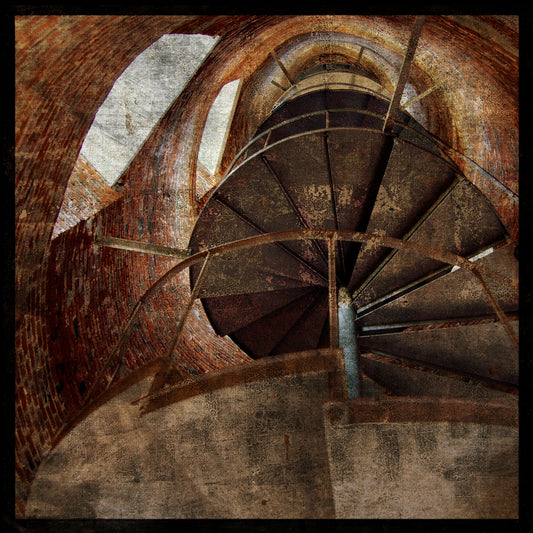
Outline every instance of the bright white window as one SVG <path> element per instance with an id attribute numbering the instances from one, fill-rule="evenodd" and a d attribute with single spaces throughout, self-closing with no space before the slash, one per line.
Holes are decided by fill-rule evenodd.
<path id="1" fill-rule="evenodd" d="M 98 111 L 82 146 L 81 153 L 110 186 L 115 183 L 135 156 L 154 127 L 171 104 L 184 88 L 212 49 L 218 38 L 204 35 L 166 34 L 137 56 L 116 81 L 108 95 Z"/>
<path id="2" fill-rule="evenodd" d="M 199 162 L 212 176 L 216 173 L 219 167 L 225 146 L 240 87 L 241 80 L 236 80 L 226 84 L 220 91 L 209 112 L 204 129 L 201 141 L 198 157 Z"/>

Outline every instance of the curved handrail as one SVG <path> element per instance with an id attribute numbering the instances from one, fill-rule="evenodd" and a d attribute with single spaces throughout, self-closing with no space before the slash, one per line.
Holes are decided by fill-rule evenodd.
<path id="1" fill-rule="evenodd" d="M 317 115 L 322 115 L 326 116 L 327 113 L 346 112 L 373 117 L 384 122 L 386 116 L 363 110 L 359 110 L 348 108 L 336 108 L 334 109 L 322 110 L 308 113 L 294 117 L 273 126 L 250 140 L 236 155 L 229 166 L 225 174 L 226 177 L 249 160 L 268 149 L 273 147 L 280 143 L 298 136 L 315 133 L 323 131 L 346 130 L 358 130 L 375 132 L 384 135 L 388 135 L 380 129 L 367 127 L 347 126 L 318 128 L 285 137 L 272 144 L 266 144 L 256 152 L 248 156 L 235 167 L 236 163 L 248 149 L 260 139 L 264 137 L 268 138 L 271 132 L 288 124 Z M 407 124 L 397 120 L 394 126 L 400 126 L 429 141 L 434 143 L 435 139 L 428 133 L 418 130 Z M 435 148 L 439 151 L 439 156 L 458 171 L 458 167 L 451 157 L 439 146 L 435 144 Z M 437 155 L 423 147 L 408 140 L 402 139 L 402 140 L 430 153 Z M 448 146 L 440 141 L 446 147 Z"/>
<path id="2" fill-rule="evenodd" d="M 232 174 L 253 158 L 263 154 L 272 148 L 284 142 L 308 135 L 319 133 L 324 133 L 334 131 L 364 131 L 375 134 L 387 136 L 391 136 L 397 139 L 397 135 L 393 133 L 385 133 L 380 130 L 366 127 L 343 126 L 337 127 L 325 127 L 298 133 L 284 138 L 262 148 L 248 157 L 243 161 L 229 171 L 213 190 L 215 190 Z M 401 142 L 415 146 L 419 149 L 438 157 L 450 165 L 454 172 L 462 174 L 454 161 L 446 154 L 438 155 L 417 144 L 405 139 L 400 139 Z"/>
<path id="3" fill-rule="evenodd" d="M 352 113 L 369 116 L 382 120 L 384 120 L 384 115 L 382 115 L 364 110 L 360 110 L 351 108 L 333 108 L 335 109 L 319 110 L 292 117 L 275 125 L 252 138 L 236 155 L 229 166 L 226 174 L 229 173 L 242 154 L 260 139 L 263 137 L 268 137 L 272 131 L 290 124 L 313 116 L 324 115 L 328 112 L 337 112 Z M 256 154 L 252 154 L 251 157 Z"/>
<path id="4" fill-rule="evenodd" d="M 209 255 L 213 257 L 257 246 L 292 240 L 336 240 L 366 243 L 370 243 L 379 246 L 414 252 L 447 264 L 471 271 L 479 281 L 488 297 L 493 308 L 498 317 L 504 325 L 514 345 L 518 348 L 518 340 L 497 301 L 484 280 L 484 275 L 493 276 L 512 282 L 509 278 L 493 272 L 485 267 L 480 266 L 456 254 L 418 243 L 388 236 L 384 236 L 363 232 L 356 232 L 341 230 L 303 229 L 301 230 L 289 230 L 258 235 L 219 245 L 198 252 L 181 261 L 153 283 L 140 298 L 129 319 L 118 342 L 109 357 L 103 370 L 110 364 L 112 358 L 119 352 L 128 336 L 144 302 L 164 283 L 182 271 L 202 261 Z"/>
<path id="5" fill-rule="evenodd" d="M 346 82 L 331 82 L 326 85 L 323 83 L 301 88 L 290 93 L 291 90 L 298 86 L 296 85 L 287 90 L 285 95 L 282 95 L 281 99 L 274 104 L 273 110 L 277 109 L 285 103 L 291 101 L 293 98 L 307 94 L 311 92 L 315 92 L 336 86 L 348 87 L 352 90 L 356 89 L 361 92 L 366 92 L 378 98 L 389 101 L 390 97 L 362 85 Z"/>
<path id="6" fill-rule="evenodd" d="M 209 258 L 262 245 L 294 240 L 311 240 L 346 241 L 368 243 L 384 247 L 411 251 L 429 257 L 438 261 L 469 270 L 478 279 L 496 314 L 504 326 L 513 344 L 518 352 L 518 340 L 496 298 L 492 293 L 483 276 L 488 275 L 511 282 L 512 280 L 485 267 L 481 267 L 461 256 L 425 245 L 388 236 L 384 236 L 363 232 L 355 232 L 343 230 L 303 229 L 301 230 L 289 230 L 262 234 L 215 246 L 211 248 L 202 250 L 181 261 L 152 284 L 139 299 L 122 332 L 120 337 L 98 373 L 81 406 L 81 411 L 87 408 L 88 402 L 97 402 L 112 384 L 123 359 L 121 351 L 130 334 L 143 303 L 164 283 L 182 271 L 202 261 L 206 264 Z M 117 365 L 105 389 L 95 398 L 91 400 L 91 395 L 118 353 Z M 199 287 L 195 286 L 192 291 L 192 296 L 196 297 Z M 65 428 L 70 421 L 68 419 L 64 424 Z M 183 326 L 181 319 L 178 328 Z M 175 337 L 172 344 L 177 344 Z M 188 306 L 193 304 L 189 301 Z"/>
<path id="7" fill-rule="evenodd" d="M 507 187 L 494 176 L 470 158 L 447 144 L 434 134 L 424 129 L 420 130 L 414 128 L 408 124 L 395 120 L 394 126 L 400 126 L 433 143 L 439 152 L 441 158 L 444 160 L 458 171 L 458 165 L 446 151 L 449 151 L 473 167 L 516 202 L 519 202 L 519 195 Z M 321 110 L 294 117 L 272 127 L 251 139 L 236 155 L 229 166 L 226 173 L 226 177 L 237 168 L 247 161 L 266 149 L 277 144 L 266 145 L 257 152 L 250 155 L 235 168 L 234 167 L 236 163 L 246 150 L 264 136 L 268 136 L 275 129 L 308 117 L 315 115 L 325 114 L 328 112 L 350 112 L 362 115 L 370 116 L 384 121 L 385 116 L 363 110 L 359 110 L 351 108 L 335 108 L 337 109 Z M 344 129 L 363 130 L 372 131 L 383 133 L 381 130 L 370 128 L 344 127 Z M 312 130 L 302 133 L 315 133 L 324 129 Z M 293 138 L 293 136 L 290 136 L 277 142 L 279 142 Z M 415 145 L 416 146 L 427 151 L 423 146 Z M 411 141 L 402 140 L 406 143 Z M 329 128 L 332 129 L 342 129 L 340 128 Z"/>

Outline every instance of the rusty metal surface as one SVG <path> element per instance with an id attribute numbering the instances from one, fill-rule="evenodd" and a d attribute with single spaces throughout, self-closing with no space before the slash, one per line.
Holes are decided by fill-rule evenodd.
<path id="1" fill-rule="evenodd" d="M 221 200 L 237 213 L 241 213 L 254 224 L 261 233 L 273 232 L 296 228 L 303 229 L 307 227 L 297 207 L 291 204 L 287 193 L 277 175 L 273 173 L 269 163 L 259 158 L 253 158 L 246 166 L 242 167 L 232 174 L 231 179 L 225 180 L 216 191 L 214 197 Z M 286 243 L 289 248 L 318 271 L 327 277 L 327 268 L 326 261 L 314 252 L 312 242 L 298 242 Z M 229 228 L 227 237 L 235 238 L 231 232 L 234 228 Z M 202 212 L 200 224 L 204 224 L 204 216 Z M 215 216 L 215 224 L 219 223 Z M 194 237 L 191 242 L 195 242 Z"/>
<path id="2" fill-rule="evenodd" d="M 328 304 L 327 291 L 324 289 L 317 289 L 317 298 L 302 316 L 291 328 L 277 345 L 271 353 L 276 354 L 290 353 L 305 350 L 309 350 L 321 347 L 319 343 L 321 334 L 324 326 L 328 324 Z"/>
<path id="3" fill-rule="evenodd" d="M 213 315 L 217 317 L 216 323 L 218 335 L 226 335 L 249 324 L 267 314 L 286 305 L 294 300 L 311 292 L 317 289 L 313 287 L 304 287 L 275 291 L 271 291 L 266 295 L 263 293 L 254 293 L 205 298 L 202 301 L 208 315 Z"/>
<path id="4" fill-rule="evenodd" d="M 272 144 L 290 136 L 326 127 L 326 118 L 324 113 L 320 113 L 309 116 L 298 118 L 284 124 L 280 124 L 271 129 L 267 135 L 262 135 L 265 140 L 264 145 Z M 257 144 L 250 146 L 248 154 L 254 154 L 257 147 L 263 147 L 258 139 Z"/>
<path id="5" fill-rule="evenodd" d="M 450 265 L 455 265 L 469 271 L 478 268 L 464 258 L 430 247 L 391 237 L 386 237 L 360 232 L 321 230 L 295 230 L 254 236 L 237 241 L 223 244 L 195 253 L 172 268 L 162 276 L 141 296 L 137 305 L 126 323 L 120 339 L 119 345 L 129 331 L 143 304 L 156 295 L 158 290 L 174 277 L 185 269 L 193 267 L 203 261 L 209 252 L 215 257 L 270 244 L 277 241 L 306 240 L 312 239 L 317 240 L 327 240 L 333 238 L 348 241 L 371 243 L 390 248 L 412 250 Z M 488 268 L 484 268 L 484 274 L 493 276 L 501 283 L 508 283 L 514 286 L 516 282 L 510 277 L 506 276 L 504 270 L 498 273 Z M 510 245 L 510 253 L 514 255 L 514 246 Z M 517 271 L 517 263 L 514 267 Z"/>
<path id="6" fill-rule="evenodd" d="M 451 369 L 517 385 L 519 366 L 518 355 L 502 324 L 498 322 L 480 324 L 384 334 L 360 338 L 360 345 L 363 350 L 380 350 L 395 356 L 406 357 L 425 363 L 437 365 Z M 513 321 L 512 326 L 518 332 L 518 321 Z"/>
<path id="7" fill-rule="evenodd" d="M 467 255 L 502 238 L 505 234 L 505 230 L 490 205 L 477 189 L 466 181 L 461 181 L 410 237 L 411 241 L 436 247 L 463 256 Z M 356 301 L 358 306 L 364 306 L 383 295 L 442 267 L 442 264 L 432 260 L 414 257 L 412 253 L 400 251 L 396 254 L 358 297 Z"/>
<path id="8" fill-rule="evenodd" d="M 388 140 L 385 136 L 365 131 L 349 132 L 336 131 L 329 133 L 328 143 L 331 154 L 331 170 L 336 188 L 336 205 L 340 230 L 364 230 L 365 219 L 369 216 L 372 209 L 372 203 L 368 198 L 376 187 L 382 159 Z M 352 272 L 355 259 L 359 245 L 343 243 L 345 270 L 344 283 L 348 282 Z"/>
<path id="9" fill-rule="evenodd" d="M 256 135 L 268 129 L 289 119 L 303 115 L 315 110 L 322 110 L 340 108 L 349 108 L 367 111 L 378 115 L 385 116 L 388 107 L 388 103 L 386 99 L 374 96 L 366 92 L 359 92 L 348 90 L 328 90 L 324 91 L 316 91 L 305 94 L 293 100 L 288 101 L 278 108 L 258 129 Z"/>
<path id="10" fill-rule="evenodd" d="M 328 282 L 312 266 L 305 266 L 306 250 L 312 246 L 308 243 L 292 244 L 303 257 L 303 262 L 297 260 L 279 245 L 274 244 L 249 250 L 245 253 L 232 253 L 213 258 L 213 262 L 200 293 L 200 297 L 217 296 L 274 290 L 312 285 L 324 285 Z M 225 203 L 217 202 L 214 198 L 206 206 L 201 214 L 201 221 L 191 239 L 192 251 L 215 246 L 219 244 L 238 240 L 245 236 L 253 236 L 263 233 L 244 219 L 234 210 Z M 195 281 L 199 271 L 199 265 L 191 267 L 191 281 Z M 248 212 L 256 214 L 254 203 Z M 298 220 L 294 218 L 288 218 L 289 223 Z M 283 213 L 278 220 L 284 221 Z M 266 221 L 266 226 L 273 226 Z"/>
<path id="11" fill-rule="evenodd" d="M 513 252 L 514 246 L 508 245 L 487 257 L 493 261 L 482 260 L 475 264 L 457 255 L 421 244 L 390 237 L 384 237 L 358 232 L 315 230 L 299 230 L 260 235 L 215 247 L 211 251 L 215 256 L 220 254 L 229 255 L 234 254 L 241 250 L 258 247 L 277 241 L 284 241 L 302 239 L 330 239 L 334 238 L 359 242 L 371 242 L 379 245 L 402 250 L 409 250 L 421 255 L 426 255 L 438 261 L 462 267 L 463 271 L 471 275 L 481 269 L 484 277 L 489 282 L 483 285 L 477 277 L 470 277 L 470 283 L 474 279 L 478 284 L 474 289 L 479 297 L 485 297 L 485 306 L 481 305 L 482 311 L 474 306 L 473 316 L 495 312 L 503 322 L 508 322 L 502 314 L 502 309 L 506 311 L 513 310 L 517 307 L 517 262 Z M 179 264 L 165 275 L 167 277 L 182 269 L 195 264 L 201 260 L 207 252 L 200 252 Z M 513 263 L 507 268 L 502 268 L 502 265 L 494 261 L 494 257 L 501 257 L 502 250 L 507 250 L 506 256 Z M 359 320 L 361 324 L 368 325 L 366 316 Z M 502 295 L 502 291 L 507 300 L 498 303 Z M 396 322 L 397 313 L 393 313 L 392 322 Z M 488 297 L 488 291 L 493 291 L 492 299 Z M 514 332 L 509 332 L 515 343 L 515 337 Z M 379 312 L 370 314 L 368 316 L 380 315 Z M 391 306 L 384 306 L 385 311 Z M 424 320 L 429 318 L 423 314 Z M 505 291 L 509 286 L 511 291 Z"/>
<path id="12" fill-rule="evenodd" d="M 367 229 L 369 233 L 379 232 L 388 235 L 401 238 L 430 207 L 438 196 L 453 180 L 455 172 L 448 164 L 441 159 L 431 156 L 425 151 L 411 144 L 400 141 L 396 141 L 377 197 Z M 358 287 L 386 255 L 390 252 L 382 247 L 377 248 L 364 244 L 354 269 L 351 286 L 352 290 Z"/>
<path id="13" fill-rule="evenodd" d="M 269 355 L 285 337 L 285 336 L 304 314 L 311 308 L 315 306 L 318 300 L 323 298 L 323 291 L 314 291 L 313 293 L 307 294 L 276 310 L 266 315 L 241 329 L 233 332 L 231 336 L 250 356 L 255 358 Z"/>
<path id="14" fill-rule="evenodd" d="M 412 61 L 415 53 L 424 22 L 426 16 L 417 16 L 413 25 L 400 71 L 393 95 L 388 109 L 386 119 L 383 128 L 383 132 L 391 131 L 397 114 L 400 107 L 400 102 L 408 79 Z"/>
<path id="15" fill-rule="evenodd" d="M 387 324 L 396 322 L 400 316 L 403 321 L 446 319 L 483 315 L 493 312 L 493 308 L 479 281 L 474 277 L 472 273 L 463 269 L 459 269 L 369 314 L 361 318 L 358 322 L 363 325 Z M 486 276 L 487 283 L 496 296 L 499 304 L 505 312 L 512 312 L 518 310 L 518 262 L 514 256 L 512 245 L 508 245 L 479 260 L 474 265 L 486 267 L 507 278 L 508 282 Z"/>
<path id="16" fill-rule="evenodd" d="M 518 340 L 503 312 L 517 310 L 516 295 L 503 296 L 501 278 L 494 283 L 473 270 L 472 264 L 461 258 L 503 238 L 506 232 L 489 203 L 475 187 L 461 177 L 453 164 L 439 156 L 440 150 L 416 132 L 424 131 L 407 113 L 389 106 L 388 101 L 367 93 L 342 90 L 313 91 L 282 104 L 257 130 L 255 139 L 246 150 L 246 156 L 217 187 L 201 212 L 189 243 L 193 252 L 231 243 L 224 253 L 215 255 L 201 295 L 206 312 L 216 331 L 229 334 L 251 357 L 262 357 L 282 349 L 293 350 L 314 348 L 327 340 L 336 347 L 336 289 L 347 283 L 355 292 L 354 303 L 364 310 L 358 320 L 360 325 L 379 325 L 401 321 L 458 318 L 495 313 L 516 347 Z M 328 287 L 329 317 L 321 317 L 318 293 L 304 291 L 305 287 Z M 371 128 L 381 127 L 387 109 L 397 116 L 394 137 Z M 410 308 L 410 302 L 435 287 L 446 294 L 442 306 L 433 294 Z M 394 294 L 394 298 L 380 303 L 381 308 L 365 307 L 385 295 L 407 287 L 411 292 Z M 191 283 L 198 277 L 199 265 L 191 267 Z M 253 239 L 258 245 L 248 249 L 242 239 Z M 246 317 L 239 316 L 239 306 L 251 310 Z M 460 265 L 464 270 L 450 274 L 451 265 Z M 468 276 L 468 284 L 459 276 Z"/>
<path id="17" fill-rule="evenodd" d="M 375 335 L 397 333 L 404 331 L 415 331 L 446 328 L 464 326 L 493 323 L 498 321 L 499 317 L 495 314 L 490 314 L 474 317 L 459 318 L 451 320 L 447 319 L 439 320 L 427 320 L 372 326 L 363 326 L 359 328 L 360 337 L 370 337 Z M 518 312 L 506 313 L 507 318 L 511 322 L 518 320 Z"/>
<path id="18" fill-rule="evenodd" d="M 328 297 L 329 321 L 329 334 L 330 346 L 333 348 L 338 348 L 338 298 L 336 278 L 336 250 L 335 241 L 331 238 L 328 242 L 328 260 L 329 274 Z"/>
<path id="19" fill-rule="evenodd" d="M 209 267 L 212 256 L 209 252 L 203 261 L 200 272 L 196 281 L 186 305 L 182 311 L 176 329 L 172 333 L 172 340 L 158 370 L 155 375 L 150 388 L 150 394 L 162 388 L 174 366 L 174 361 L 173 356 L 180 339 L 188 316 L 194 304 L 194 302 L 198 296 Z"/>
<path id="20" fill-rule="evenodd" d="M 448 368 L 407 358 L 400 358 L 384 352 L 375 350 L 361 355 L 360 360 L 361 368 L 369 377 L 385 387 L 393 396 L 430 397 L 452 397 L 490 400 L 495 399 L 507 402 L 518 402 L 518 387 L 512 384 L 473 374 L 452 368 Z"/>
<path id="21" fill-rule="evenodd" d="M 261 246 L 243 251 L 232 252 L 213 258 L 212 265 L 200 292 L 201 298 L 234 294 L 252 293 L 312 286 L 325 286 L 326 282 L 298 262 L 277 246 L 273 245 Z M 197 272 L 196 266 L 191 269 L 193 273 L 193 280 L 196 280 Z"/>
<path id="22" fill-rule="evenodd" d="M 287 190 L 297 206 L 309 227 L 314 228 L 336 229 L 333 214 L 331 210 L 331 200 L 328 182 L 328 172 L 323 142 L 323 136 L 320 132 L 308 135 L 290 139 L 268 150 L 268 159 L 273 169 L 282 180 Z"/>

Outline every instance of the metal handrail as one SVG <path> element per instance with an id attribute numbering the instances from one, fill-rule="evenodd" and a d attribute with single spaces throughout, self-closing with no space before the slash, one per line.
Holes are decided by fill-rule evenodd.
<path id="1" fill-rule="evenodd" d="M 420 130 L 414 128 L 408 124 L 395 120 L 394 126 L 400 126 L 431 142 L 439 152 L 439 156 L 459 172 L 459 169 L 457 164 L 450 155 L 448 151 L 459 157 L 469 165 L 473 167 L 516 202 L 519 202 L 519 195 L 507 187 L 494 176 L 470 158 L 447 144 L 438 137 L 424 129 Z M 269 137 L 273 130 L 284 126 L 290 123 L 315 115 L 326 114 L 332 112 L 349 112 L 373 117 L 384 121 L 386 116 L 362 110 L 350 108 L 336 108 L 334 109 L 316 111 L 288 119 L 272 127 L 251 139 L 237 154 L 232 161 L 226 173 L 226 177 L 235 170 L 235 164 L 247 149 L 254 144 L 261 138 L 265 136 Z M 282 141 L 291 139 L 295 136 L 289 136 L 271 145 L 265 144 L 259 151 L 250 155 L 236 167 L 237 168 L 258 154 Z M 349 127 L 330 129 L 347 129 L 373 131 L 383 133 L 381 129 Z M 408 140 L 402 139 L 402 141 L 412 144 L 421 149 L 430 152 L 425 148 L 415 144 Z M 324 129 L 310 131 L 301 133 L 303 134 L 324 131 Z"/>
<path id="2" fill-rule="evenodd" d="M 493 274 L 497 279 L 512 282 L 510 278 L 494 272 L 488 268 L 477 265 L 461 256 L 422 244 L 391 237 L 372 234 L 364 232 L 356 232 L 340 230 L 305 229 L 301 230 L 291 230 L 262 234 L 215 246 L 198 252 L 181 261 L 160 278 L 142 295 L 127 322 L 122 334 L 96 379 L 102 378 L 104 372 L 118 355 L 118 366 L 122 361 L 122 349 L 132 329 L 143 303 L 164 283 L 182 271 L 204 260 L 209 256 L 214 257 L 228 253 L 277 242 L 296 240 L 310 240 L 365 242 L 384 247 L 411 251 L 451 265 L 470 270 L 480 283 L 490 302 L 496 314 L 504 326 L 514 346 L 518 349 L 518 339 L 507 318 L 485 280 L 485 276 Z M 195 287 L 192 292 L 198 294 L 199 287 Z M 174 337 L 173 344 L 178 344 Z M 95 380 L 93 388 L 97 385 Z"/>
<path id="3" fill-rule="evenodd" d="M 323 128 L 311 130 L 283 138 L 270 145 L 266 143 L 256 152 L 248 156 L 235 167 L 237 162 L 250 147 L 263 137 L 269 138 L 272 132 L 277 129 L 298 121 L 314 116 L 323 114 L 325 117 L 330 113 L 342 112 L 343 113 L 353 113 L 372 117 L 384 122 L 386 117 L 377 113 L 349 108 L 333 108 L 335 109 L 322 110 L 316 111 L 293 117 L 273 126 L 250 140 L 236 155 L 230 164 L 225 174 L 226 177 L 235 170 L 258 154 L 282 142 L 293 138 L 299 136 L 323 131 L 344 130 L 354 130 L 371 131 L 386 135 L 381 129 L 367 127 L 345 126 L 333 128 Z M 395 121 L 394 126 L 400 126 L 433 143 L 435 143 L 435 139 L 428 133 L 418 130 L 407 124 L 400 121 Z M 439 146 L 435 145 L 435 147 L 439 152 L 440 157 L 445 160 L 455 168 L 457 168 L 456 164 L 450 156 Z M 411 144 L 425 151 L 429 152 L 427 149 L 410 141 L 402 139 L 402 141 Z M 442 141 L 440 143 L 447 147 Z"/>
<path id="4" fill-rule="evenodd" d="M 311 92 L 315 92 L 336 86 L 349 87 L 351 90 L 356 89 L 362 92 L 367 92 L 381 99 L 389 101 L 390 97 L 362 85 L 346 82 L 330 82 L 326 84 L 324 83 L 314 85 L 306 87 L 301 87 L 299 90 L 297 84 L 286 90 L 286 95 L 282 95 L 281 99 L 277 101 L 273 108 L 275 110 L 285 103 L 292 100 L 294 98 Z"/>

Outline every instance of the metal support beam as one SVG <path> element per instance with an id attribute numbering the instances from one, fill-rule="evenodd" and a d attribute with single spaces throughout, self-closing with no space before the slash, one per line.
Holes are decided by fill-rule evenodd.
<path id="1" fill-rule="evenodd" d="M 343 349 L 344 353 L 347 386 L 349 398 L 356 398 L 360 396 L 359 353 L 355 323 L 355 313 L 352 304 L 349 292 L 345 287 L 340 287 L 338 294 L 338 317 L 339 339 L 339 347 Z"/>
<path id="2" fill-rule="evenodd" d="M 356 63 L 355 67 L 356 66 L 357 68 L 360 64 L 361 59 L 363 55 L 365 47 L 361 46 L 360 49 Z"/>
<path id="3" fill-rule="evenodd" d="M 110 366 L 115 360 L 116 366 L 109 383 L 111 383 L 115 376 L 118 369 L 123 361 L 123 357 L 122 350 L 129 337 L 134 320 L 140 310 L 144 300 L 141 298 L 137 303 L 132 314 L 129 319 L 117 343 L 112 350 L 101 368 L 98 372 L 91 386 L 82 401 L 82 406 L 85 406 L 87 402 L 91 399 L 92 394 Z"/>
<path id="4" fill-rule="evenodd" d="M 173 257 L 181 260 L 189 256 L 191 254 L 186 250 L 159 245 L 126 239 L 108 236 L 99 236 L 95 238 L 94 243 L 99 246 L 138 252 L 161 256 Z"/>
<path id="5" fill-rule="evenodd" d="M 233 212 L 244 222 L 260 234 L 266 234 L 267 232 L 262 228 L 256 224 L 246 216 L 235 208 L 224 199 L 217 195 L 214 199 Z M 296 260 L 306 268 L 311 271 L 325 281 L 326 281 L 326 277 L 303 259 L 287 246 L 281 243 L 273 243 Z"/>
<path id="6" fill-rule="evenodd" d="M 417 96 L 409 100 L 405 103 L 400 106 L 400 110 L 401 108 L 403 110 L 420 101 L 427 96 L 437 89 L 441 87 L 440 85 L 436 85 L 426 90 Z"/>
<path id="7" fill-rule="evenodd" d="M 392 130 L 396 117 L 400 107 L 400 103 L 406 83 L 408 79 L 411 65 L 422 29 L 425 18 L 425 16 L 417 16 L 414 23 L 398 79 L 394 93 L 390 103 L 389 107 L 383 127 L 383 133 L 389 132 Z"/>
<path id="8" fill-rule="evenodd" d="M 273 80 L 271 80 L 271 83 L 275 86 L 284 91 L 288 90 L 291 87 L 285 87 Z"/>
<path id="9" fill-rule="evenodd" d="M 328 296 L 329 306 L 330 347 L 335 348 L 339 347 L 338 311 L 336 275 L 336 239 L 331 236 L 328 240 L 328 255 L 329 277 L 329 292 Z"/>
<path id="10" fill-rule="evenodd" d="M 226 367 L 195 376 L 185 382 L 171 384 L 163 390 L 150 395 L 143 396 L 131 403 L 140 404 L 141 415 L 182 400 L 229 387 L 234 387 L 241 384 L 250 383 L 268 379 L 297 374 L 304 372 L 327 372 L 330 377 L 337 377 L 339 372 L 339 354 L 328 349 L 316 349 L 310 351 L 277 355 L 265 357 L 238 365 Z M 335 389 L 336 395 L 335 400 L 340 400 L 339 393 L 343 388 L 338 385 Z"/>
<path id="11" fill-rule="evenodd" d="M 384 295 L 363 306 L 358 308 L 358 320 L 370 314 L 402 297 L 407 295 L 434 281 L 435 281 L 451 272 L 453 267 L 449 266 L 446 266 L 430 273 L 418 279 Z"/>
<path id="12" fill-rule="evenodd" d="M 325 151 L 326 163 L 328 175 L 328 182 L 330 191 L 330 195 L 332 211 L 334 220 L 335 228 L 337 230 L 339 229 L 336 202 L 335 186 L 332 173 L 331 166 L 331 161 L 329 145 L 329 132 L 325 131 L 323 135 Z M 327 128 L 329 125 L 329 113 L 326 112 L 326 120 Z"/>
<path id="13" fill-rule="evenodd" d="M 474 167 L 494 185 L 502 190 L 512 199 L 517 202 L 519 201 L 519 195 L 500 182 L 496 177 L 491 174 L 477 163 L 467 156 L 459 151 L 443 142 L 443 141 L 434 135 L 428 132 L 430 137 L 447 156 L 453 160 L 447 152 L 448 151 L 464 160 L 466 162 Z"/>
<path id="14" fill-rule="evenodd" d="M 270 54 L 276 62 L 283 72 L 286 78 L 289 82 L 291 87 L 295 85 L 293 80 L 289 73 L 284 65 L 278 57 L 275 51 L 271 51 Z"/>
<path id="15" fill-rule="evenodd" d="M 435 201 L 403 236 L 402 240 L 408 240 L 415 232 L 430 216 L 441 204 L 464 178 L 458 175 L 456 175 L 454 179 L 438 197 Z M 395 249 L 390 252 L 385 258 L 369 275 L 353 294 L 352 297 L 354 300 L 358 297 L 393 258 L 399 250 Z"/>
<path id="16" fill-rule="evenodd" d="M 492 292 L 489 287 L 478 268 L 473 268 L 471 271 L 481 284 L 488 299 L 491 305 L 495 311 L 506 330 L 508 335 L 518 353 L 519 347 L 519 340 L 513 328 L 512 328 L 506 315 L 501 308 L 499 304 L 497 299 Z"/>
<path id="17" fill-rule="evenodd" d="M 432 272 L 378 298 L 364 306 L 358 308 L 358 319 L 363 317 L 400 298 L 454 271 L 455 267 L 448 265 Z M 485 246 L 469 255 L 466 259 L 472 262 L 476 258 L 482 256 L 483 252 L 489 249 L 495 249 L 507 243 L 507 239 L 502 239 L 491 245 Z M 502 282 L 505 283 L 502 277 Z M 496 312 L 496 307 L 493 307 Z"/>
<path id="18" fill-rule="evenodd" d="M 360 340 L 361 339 L 399 333 L 405 330 L 414 331 L 425 331 L 435 329 L 443 329 L 468 326 L 478 325 L 497 322 L 501 319 L 495 314 L 487 315 L 467 317 L 463 317 L 455 319 L 425 320 L 400 323 L 377 325 L 361 326 L 358 328 Z M 512 313 L 505 313 L 508 320 L 513 321 L 518 320 L 519 316 L 517 312 Z"/>
<path id="19" fill-rule="evenodd" d="M 353 242 L 368 243 L 385 247 L 405 250 L 419 253 L 426 257 L 448 264 L 451 269 L 455 265 L 470 271 L 475 267 L 469 260 L 455 254 L 429 246 L 392 237 L 344 230 L 337 231 L 317 229 L 306 229 L 275 232 L 267 234 L 262 234 L 215 246 L 207 250 L 203 250 L 185 259 L 169 270 L 155 282 L 147 290 L 141 297 L 139 303 L 144 303 L 165 283 L 182 271 L 202 261 L 210 253 L 215 256 L 272 243 L 296 240 L 322 240 L 329 241 L 337 239 Z M 498 274 L 501 283 L 514 283 L 511 278 Z M 132 324 L 140 308 L 139 304 L 127 323 Z M 495 272 L 486 268 L 483 271 L 484 275 L 495 277 Z M 331 287 L 331 275 L 329 282 Z"/>

